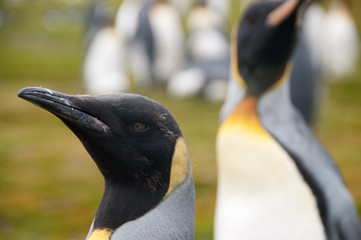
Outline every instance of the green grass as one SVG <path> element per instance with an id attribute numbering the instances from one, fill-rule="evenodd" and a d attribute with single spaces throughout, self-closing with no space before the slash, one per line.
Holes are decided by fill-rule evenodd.
<path id="1" fill-rule="evenodd" d="M 27 3 L 28 11 L 23 7 L 13 7 L 13 21 L 8 25 L 0 29 L 0 190 L 0 239 L 81 239 L 85 237 L 100 200 L 103 187 L 103 180 L 97 168 L 75 136 L 68 130 L 62 122 L 46 112 L 18 98 L 16 94 L 21 88 L 29 86 L 42 86 L 71 94 L 83 93 L 80 81 L 82 31 L 80 27 L 73 26 L 63 29 L 47 31 L 41 25 L 41 14 L 51 7 L 50 2 L 44 1 L 44 5 Z M 215 139 L 218 123 L 218 114 L 221 104 L 210 103 L 200 99 L 180 100 L 167 97 L 161 90 L 144 94 L 165 105 L 173 114 L 179 123 L 188 146 L 191 158 L 197 193 L 196 210 L 196 239 L 212 239 L 213 217 L 216 190 Z M 330 87 L 330 99 L 321 109 L 319 119 L 314 130 L 317 136 L 337 161 L 345 177 L 347 183 L 361 211 L 361 99 L 359 95 L 361 88 L 361 72 L 360 67 L 355 74 L 344 81 Z M 66 8 L 59 3 L 58 8 Z"/>

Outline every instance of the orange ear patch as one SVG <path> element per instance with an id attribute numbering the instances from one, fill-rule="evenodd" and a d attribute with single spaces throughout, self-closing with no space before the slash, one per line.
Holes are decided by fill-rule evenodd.
<path id="1" fill-rule="evenodd" d="M 269 27 L 274 27 L 278 25 L 282 22 L 289 16 L 291 15 L 293 11 L 297 8 L 299 1 L 297 0 L 289 0 L 284 3 L 268 14 L 267 18 L 266 19 L 266 25 L 271 26 Z"/>
<path id="2" fill-rule="evenodd" d="M 92 232 L 88 240 L 109 240 L 111 235 L 113 232 L 113 230 L 106 228 L 104 229 L 97 229 Z"/>

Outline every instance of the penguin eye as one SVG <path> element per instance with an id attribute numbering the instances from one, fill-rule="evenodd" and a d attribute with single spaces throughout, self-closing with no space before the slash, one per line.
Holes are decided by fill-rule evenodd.
<path id="1" fill-rule="evenodd" d="M 145 123 L 139 122 L 135 122 L 131 124 L 130 127 L 133 131 L 137 132 L 141 132 L 147 130 L 149 128 Z"/>
<path id="2" fill-rule="evenodd" d="M 256 21 L 253 17 L 247 17 L 246 19 L 248 22 L 249 23 L 252 25 L 253 25 L 257 22 Z"/>

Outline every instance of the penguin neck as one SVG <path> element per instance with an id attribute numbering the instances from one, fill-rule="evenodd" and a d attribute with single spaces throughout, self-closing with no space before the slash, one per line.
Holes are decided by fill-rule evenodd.
<path id="1" fill-rule="evenodd" d="M 125 223 L 129 221 L 135 220 L 143 215 L 152 209 L 161 201 L 165 194 L 165 191 L 153 191 L 150 189 L 145 189 L 144 186 L 138 185 L 137 187 L 136 183 L 126 184 L 115 182 L 105 179 L 105 190 L 94 220 L 94 232 L 98 229 L 105 229 L 111 232 Z"/>
<path id="2" fill-rule="evenodd" d="M 287 95 L 288 85 L 288 80 L 292 66 L 292 64 L 288 63 L 281 78 L 270 87 L 267 91 L 262 94 L 258 96 L 252 95 L 248 90 L 244 80 L 239 74 L 236 74 L 236 81 L 242 89 L 245 89 L 246 93 L 243 99 L 241 100 L 228 117 L 222 124 L 220 129 L 222 130 L 238 128 L 249 129 L 249 131 L 260 136 L 268 136 L 268 134 L 261 122 L 258 110 L 260 102 L 263 102 L 263 98 L 271 93 L 276 92 L 280 92 L 284 95 Z M 278 103 L 276 102 L 268 103 L 274 105 Z M 288 96 L 281 96 L 282 98 Z M 277 106 L 272 107 L 277 108 Z"/>
<path id="3" fill-rule="evenodd" d="M 249 132 L 251 132 L 256 135 L 261 136 L 265 135 L 265 131 L 261 124 L 257 110 L 257 107 L 259 100 L 258 98 L 253 96 L 247 95 L 238 105 L 230 115 L 224 122 L 221 126 L 220 131 L 226 131 L 228 130 L 233 131 L 239 128 L 244 130 L 245 128 Z"/>

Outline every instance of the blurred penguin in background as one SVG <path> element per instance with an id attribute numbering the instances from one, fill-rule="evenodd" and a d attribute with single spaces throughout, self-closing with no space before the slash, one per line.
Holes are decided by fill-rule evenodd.
<path id="1" fill-rule="evenodd" d="M 173 73 L 182 67 L 184 59 L 184 41 L 183 30 L 180 16 L 175 7 L 163 0 L 125 0 L 121 5 L 118 10 L 115 23 L 117 31 L 125 33 L 126 38 L 129 44 L 129 52 L 127 57 L 131 75 L 134 79 L 135 87 L 139 89 L 148 89 L 158 87 L 164 87 Z"/>
<path id="2" fill-rule="evenodd" d="M 104 0 L 92 0 L 86 10 L 85 17 L 85 32 L 86 30 L 84 43 L 85 49 L 87 49 L 97 33 L 102 29 L 111 25 L 113 21 L 113 14 L 109 5 L 109 2 Z"/>
<path id="3" fill-rule="evenodd" d="M 230 11 L 232 4 L 232 0 L 206 0 L 206 5 L 212 9 L 220 14 L 223 18 L 227 18 L 230 12 Z"/>
<path id="4" fill-rule="evenodd" d="M 305 14 L 304 21 L 304 25 L 306 41 L 311 50 L 313 63 L 319 67 L 322 78 L 326 81 L 336 81 L 350 74 L 352 74 L 355 69 L 359 57 L 360 49 L 360 41 L 356 25 L 345 3 L 341 1 L 331 1 L 329 10 L 325 11 L 323 7 L 316 0 L 311 4 Z"/>
<path id="5" fill-rule="evenodd" d="M 317 114 L 322 105 L 328 101 L 329 82 L 340 80 L 347 75 L 352 74 L 357 64 L 360 50 L 359 49 L 360 42 L 356 26 L 345 4 L 341 1 L 331 1 L 331 5 L 329 10 L 325 11 L 322 5 L 317 0 L 311 2 L 304 14 L 303 20 L 302 37 L 300 44 L 304 45 L 309 50 L 313 71 L 312 87 L 314 95 L 304 94 L 305 101 L 302 107 L 300 100 L 299 92 L 298 91 L 299 87 L 306 87 L 305 84 L 309 85 L 310 80 L 301 85 L 293 80 L 293 74 L 291 77 L 291 95 L 292 101 L 305 117 L 306 121 L 312 123 L 317 118 Z M 311 106 L 307 103 L 311 98 L 313 102 Z M 311 111 L 307 111 L 307 105 L 312 107 Z M 296 57 L 299 51 L 296 49 Z"/>
<path id="6" fill-rule="evenodd" d="M 170 4 L 174 6 L 180 13 L 182 17 L 186 16 L 191 8 L 193 4 L 194 0 L 169 0 Z"/>
<path id="7" fill-rule="evenodd" d="M 229 76 L 229 41 L 226 37 L 226 31 L 224 27 L 224 21 L 222 16 L 206 5 L 205 1 L 201 1 L 190 12 L 187 19 L 187 27 L 189 34 L 186 41 L 187 57 L 187 61 L 185 68 L 173 75 L 170 80 L 167 88 L 168 94 L 180 98 L 201 96 L 212 101 L 220 101 L 224 100 L 226 94 L 227 84 Z"/>
<path id="8" fill-rule="evenodd" d="M 218 175 L 217 198 L 215 221 L 215 239 L 268 239 L 301 240 L 305 239 L 320 240 L 359 240 L 361 236 L 361 225 L 355 204 L 351 195 L 348 191 L 343 178 L 335 163 L 324 148 L 314 137 L 298 112 L 291 103 L 288 81 L 291 69 L 291 56 L 295 46 L 299 15 L 303 0 L 289 0 L 287 1 L 276 1 L 258 2 L 250 6 L 243 17 L 233 38 L 231 68 L 234 79 L 233 84 L 238 84 L 243 89 L 235 106 L 226 112 L 217 134 L 217 167 Z"/>
<path id="9" fill-rule="evenodd" d="M 360 49 L 360 39 L 359 39 L 356 25 L 346 5 L 343 1 L 337 0 L 332 2 L 330 8 L 325 17 L 322 29 L 321 28 L 322 40 L 321 48 L 322 52 L 323 73 L 326 79 L 333 81 L 338 80 L 350 74 L 355 70 L 359 55 Z"/>
<path id="10" fill-rule="evenodd" d="M 306 44 L 310 49 L 311 59 L 312 63 L 319 72 L 320 75 L 321 73 L 322 64 L 321 60 L 322 50 L 321 52 L 322 44 L 322 40 L 321 32 L 323 27 L 323 23 L 326 13 L 323 7 L 320 3 L 320 1 L 315 0 L 311 1 L 304 14 L 302 26 L 305 40 Z"/>
<path id="11" fill-rule="evenodd" d="M 113 14 L 109 9 L 109 2 L 98 0 L 94 0 L 91 4 L 91 10 L 88 19 L 89 28 L 87 37 L 86 38 L 86 51 L 83 63 L 83 77 L 84 87 L 87 93 L 95 95 L 111 92 L 125 92 L 129 91 L 130 85 L 127 73 L 125 61 L 125 51 L 126 47 L 124 38 L 121 34 L 117 33 L 112 25 Z"/>

